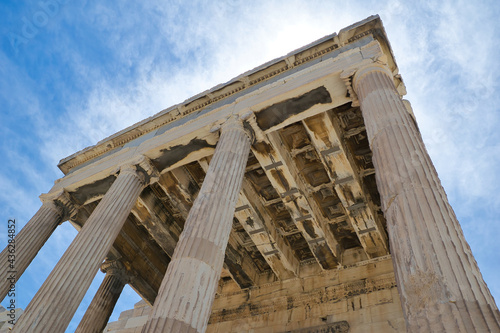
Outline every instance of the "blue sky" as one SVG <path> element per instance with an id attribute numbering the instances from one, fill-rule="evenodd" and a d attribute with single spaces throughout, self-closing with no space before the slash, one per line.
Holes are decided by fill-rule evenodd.
<path id="1" fill-rule="evenodd" d="M 500 232 L 500 109 L 500 65 L 498 59 L 500 52 L 500 4 L 496 1 L 306 1 L 142 1 L 93 1 L 59 0 L 25 1 L 1 0 L 0 5 L 0 123 L 0 147 L 0 227 L 0 247 L 6 246 L 7 219 L 14 218 L 23 226 L 40 206 L 39 195 L 50 190 L 54 181 L 63 175 L 56 167 L 59 160 L 163 109 L 290 51 L 374 14 L 379 14 L 383 21 L 426 144 L 477 261 L 494 297 L 500 299 L 498 236 Z M 57 230 L 18 283 L 18 305 L 24 309 L 76 234 L 70 223 L 64 223 Z M 102 280 L 103 274 L 99 273 L 68 329 L 73 331 Z M 139 298 L 129 287 L 123 293 L 112 319 L 116 320 L 119 312 L 132 307 Z"/>

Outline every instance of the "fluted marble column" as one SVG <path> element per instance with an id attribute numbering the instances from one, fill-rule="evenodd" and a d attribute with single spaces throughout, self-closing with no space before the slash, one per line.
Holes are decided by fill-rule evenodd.
<path id="1" fill-rule="evenodd" d="M 40 333 L 49 332 L 53 333 L 64 332 L 85 294 L 100 266 L 121 229 L 145 184 L 145 174 L 137 171 L 135 166 L 128 165 L 121 168 L 119 175 L 57 264 L 14 327 L 13 332 Z"/>
<path id="2" fill-rule="evenodd" d="M 7 246 L 0 254 L 0 285 L 0 300 L 6 296 L 11 287 L 11 284 L 15 283 L 21 276 L 59 224 L 65 219 L 70 204 L 66 194 L 61 192 L 55 195 L 49 194 L 45 194 L 40 197 L 43 203 L 37 212 L 19 232 L 14 240 L 14 251 L 15 258 L 14 260 L 15 270 L 8 268 L 9 249 Z"/>
<path id="3" fill-rule="evenodd" d="M 189 213 L 183 230 L 155 301 L 152 311 L 143 331 L 152 333 L 165 332 L 204 332 L 207 326 L 213 301 L 223 265 L 224 256 L 233 220 L 234 212 L 250 149 L 250 141 L 240 122 L 232 118 L 222 126 L 220 138 L 200 191 Z"/>
<path id="4" fill-rule="evenodd" d="M 390 71 L 385 67 L 373 64 L 358 71 L 353 78 L 353 86 L 358 96 L 373 156 L 377 182 L 387 223 L 393 261 L 408 332 L 500 332 L 498 309 L 483 279 L 438 177 L 437 173 L 425 148 L 419 132 L 395 88 Z"/>
<path id="5" fill-rule="evenodd" d="M 112 260 L 114 261 L 106 261 L 102 264 L 101 269 L 106 274 L 100 286 L 75 332 L 76 333 L 102 333 L 110 317 L 124 287 L 127 282 L 127 278 L 125 269 L 120 261 Z"/>

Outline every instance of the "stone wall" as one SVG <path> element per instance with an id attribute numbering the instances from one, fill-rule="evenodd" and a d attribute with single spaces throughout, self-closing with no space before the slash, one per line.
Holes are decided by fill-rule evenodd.
<path id="1" fill-rule="evenodd" d="M 121 312 L 118 321 L 112 322 L 107 325 L 104 332 L 121 333 L 140 333 L 144 324 L 146 323 L 149 314 L 151 310 L 151 306 L 148 305 L 145 301 L 141 300 L 141 301 L 135 304 L 133 309 L 128 310 Z"/>
<path id="2" fill-rule="evenodd" d="M 228 285 L 221 285 L 215 300 L 207 332 L 212 333 L 246 332 L 250 333 L 321 332 L 405 332 L 404 322 L 390 256 L 382 257 L 332 271 L 324 271 L 307 276 L 280 282 L 271 283 L 239 291 L 228 282 Z M 131 310 L 124 311 L 117 322 L 109 323 L 104 332 L 123 333 L 139 332 L 146 321 L 151 308 L 142 300 Z"/>

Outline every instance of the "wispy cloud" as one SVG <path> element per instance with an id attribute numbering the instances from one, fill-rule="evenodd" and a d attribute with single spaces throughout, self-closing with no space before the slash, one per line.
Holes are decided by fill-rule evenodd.
<path id="1" fill-rule="evenodd" d="M 376 13 L 382 17 L 426 144 L 493 294 L 500 298 L 500 284 L 495 278 L 500 272 L 490 263 L 499 261 L 492 242 L 492 230 L 497 230 L 500 199 L 495 195 L 500 189 L 500 135 L 497 130 L 500 122 L 498 89 L 500 78 L 497 56 L 500 50 L 498 37 L 500 8 L 495 1 L 484 1 L 480 4 L 463 1 L 420 2 L 416 3 L 394 0 L 384 3 L 360 1 L 254 1 L 250 3 L 236 0 L 216 2 L 194 1 L 188 6 L 182 1 L 153 1 L 143 2 L 113 2 L 69 1 L 21 52 L 14 57 L 8 44 L 4 44 L 0 56 L 0 101 L 4 104 L 0 118 L 9 129 L 2 135 L 2 153 L 12 159 L 1 167 L 0 185 L 5 191 L 0 196 L 0 209 L 9 214 L 36 210 L 38 203 L 37 195 L 48 190 L 53 180 L 61 175 L 55 166 L 59 160 L 161 110 L 314 40 Z M 19 10 L 7 20 L 14 25 L 1 31 L 12 31 L 21 18 L 38 10 L 36 6 Z M 57 248 L 64 241 L 56 235 L 47 246 Z"/>

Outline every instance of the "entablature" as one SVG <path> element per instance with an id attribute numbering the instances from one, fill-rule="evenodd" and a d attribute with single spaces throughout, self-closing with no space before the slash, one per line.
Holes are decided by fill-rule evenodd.
<path id="1" fill-rule="evenodd" d="M 375 40 L 379 42 L 382 53 L 386 54 L 389 67 L 396 73 L 397 69 L 385 32 L 379 17 L 375 15 L 342 30 L 338 34 L 334 33 L 290 53 L 282 57 L 271 61 L 249 71 L 225 83 L 197 95 L 177 105 L 172 106 L 97 143 L 61 160 L 59 164 L 60 169 L 66 174 L 97 158 L 108 155 L 126 146 L 133 141 L 141 141 L 197 117 L 201 113 L 216 109 L 224 105 L 230 104 L 239 98 L 274 82 L 279 81 L 296 72 L 328 59 L 336 58 L 349 50 L 358 48 L 369 40 Z M 363 51 L 364 58 L 371 55 Z"/>
<path id="2" fill-rule="evenodd" d="M 133 277 L 130 284 L 151 304 L 154 300 L 159 284 L 169 262 L 188 213 L 197 195 L 219 138 L 219 128 L 228 118 L 237 114 L 254 137 L 228 246 L 221 284 L 228 283 L 239 290 L 274 282 L 304 277 L 311 273 L 329 271 L 358 260 L 383 257 L 389 253 L 384 219 L 376 186 L 370 149 L 360 109 L 355 106 L 355 96 L 349 88 L 350 78 L 357 68 L 383 60 L 397 74 L 396 68 L 379 19 L 374 18 L 336 35 L 332 35 L 247 73 L 237 79 L 194 97 L 183 104 L 168 109 L 61 161 L 60 168 L 67 174 L 56 182 L 51 192 L 64 190 L 81 209 L 72 222 L 80 227 L 116 178 L 117 168 L 140 155 L 147 159 L 157 175 L 142 193 L 110 254 L 110 258 L 121 258 Z M 396 74 L 395 82 L 401 82 Z"/>

